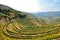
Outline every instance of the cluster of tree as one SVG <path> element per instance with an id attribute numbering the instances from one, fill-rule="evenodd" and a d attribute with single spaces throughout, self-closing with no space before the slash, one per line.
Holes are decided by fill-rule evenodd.
<path id="1" fill-rule="evenodd" d="M 20 15 L 22 14 L 17 14 L 16 17 L 18 17 L 22 19 L 26 17 L 26 14 Z"/>

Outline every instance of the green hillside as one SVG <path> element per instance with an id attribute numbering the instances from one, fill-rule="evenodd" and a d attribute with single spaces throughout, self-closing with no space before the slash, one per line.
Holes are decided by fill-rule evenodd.
<path id="1" fill-rule="evenodd" d="M 24 12 L 18 11 L 7 6 L 0 4 L 0 40 L 48 40 L 59 39 L 60 35 L 60 24 L 58 23 L 59 24 L 54 24 L 54 25 L 50 23 L 52 22 L 49 22 L 46 20 L 42 18 L 40 19 L 36 18 L 33 14 L 29 13 L 31 14 Z"/>

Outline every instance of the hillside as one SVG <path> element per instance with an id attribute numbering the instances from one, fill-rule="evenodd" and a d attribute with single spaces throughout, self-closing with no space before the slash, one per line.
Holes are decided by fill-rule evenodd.
<path id="1" fill-rule="evenodd" d="M 41 18 L 38 18 L 34 14 L 30 13 L 19 11 L 9 7 L 5 5 L 0 4 L 0 40 L 53 40 L 53 39 L 59 39 L 60 36 L 60 23 L 58 23 L 60 19 L 57 18 L 57 23 L 54 20 L 56 20 L 55 18 L 54 20 L 51 21 L 51 22 L 46 20 L 47 20 L 41 17 Z M 54 21 L 55 23 L 52 22 L 52 21 Z M 42 13 L 41 14 L 42 14 Z M 43 14 L 44 15 L 44 14 Z M 48 16 L 49 16 L 49 15 Z M 51 22 L 52 22 L 52 23 Z"/>
<path id="2" fill-rule="evenodd" d="M 29 15 L 28 13 L 25 12 L 17 11 L 17 10 L 13 9 L 5 5 L 0 4 L 0 24 L 1 26 L 0 27 L 2 28 L 0 29 L 0 38 L 1 40 L 7 40 L 7 39 L 10 40 L 10 39 L 7 38 L 7 37 L 9 37 L 9 36 L 13 38 L 20 38 L 20 37 L 24 39 L 25 38 L 33 37 L 33 35 L 35 35 L 37 33 L 32 31 L 32 29 L 31 28 L 33 28 L 34 29 L 35 28 L 35 25 L 37 27 L 37 26 L 40 26 L 40 23 L 38 22 L 39 20 L 37 20 L 37 18 L 35 18 L 33 14 L 30 13 Z M 18 36 L 18 35 L 21 35 L 21 36 Z M 23 31 L 25 31 L 24 33 Z M 6 38 L 5 36 L 7 36 Z M 21 37 L 22 35 L 23 37 Z M 28 35 L 29 37 L 27 37 Z M 13 40 L 15 40 L 15 39 L 13 39 Z M 28 27 L 31 27 L 31 28 Z M 2 30 L 2 29 L 4 29 Z M 6 35 L 4 36 L 4 35 Z M 30 32 L 31 31 L 31 32 Z M 25 36 L 26 35 L 26 36 Z M 11 40 L 12 40 L 12 39 Z"/>

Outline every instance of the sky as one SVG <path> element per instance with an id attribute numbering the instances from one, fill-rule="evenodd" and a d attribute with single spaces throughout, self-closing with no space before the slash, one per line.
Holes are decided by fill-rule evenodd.
<path id="1" fill-rule="evenodd" d="M 40 12 L 53 11 L 60 11 L 60 0 L 0 0 L 0 4 L 2 4 L 12 7 L 12 8 L 20 11 L 29 12 Z"/>

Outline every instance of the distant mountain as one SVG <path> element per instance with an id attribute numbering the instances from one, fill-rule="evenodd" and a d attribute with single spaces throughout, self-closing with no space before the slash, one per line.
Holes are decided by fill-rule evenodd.
<path id="1" fill-rule="evenodd" d="M 51 22 L 51 24 L 54 23 L 52 24 L 59 23 L 60 23 L 60 11 L 55 11 L 57 12 L 54 11 L 50 11 L 52 12 L 38 12 L 34 14 L 38 19 L 41 19 L 42 18 L 46 20 L 46 22 Z"/>
<path id="2" fill-rule="evenodd" d="M 56 11 L 58 12 L 38 12 L 34 14 L 35 16 L 45 18 L 49 18 L 60 17 L 60 11 Z"/>

